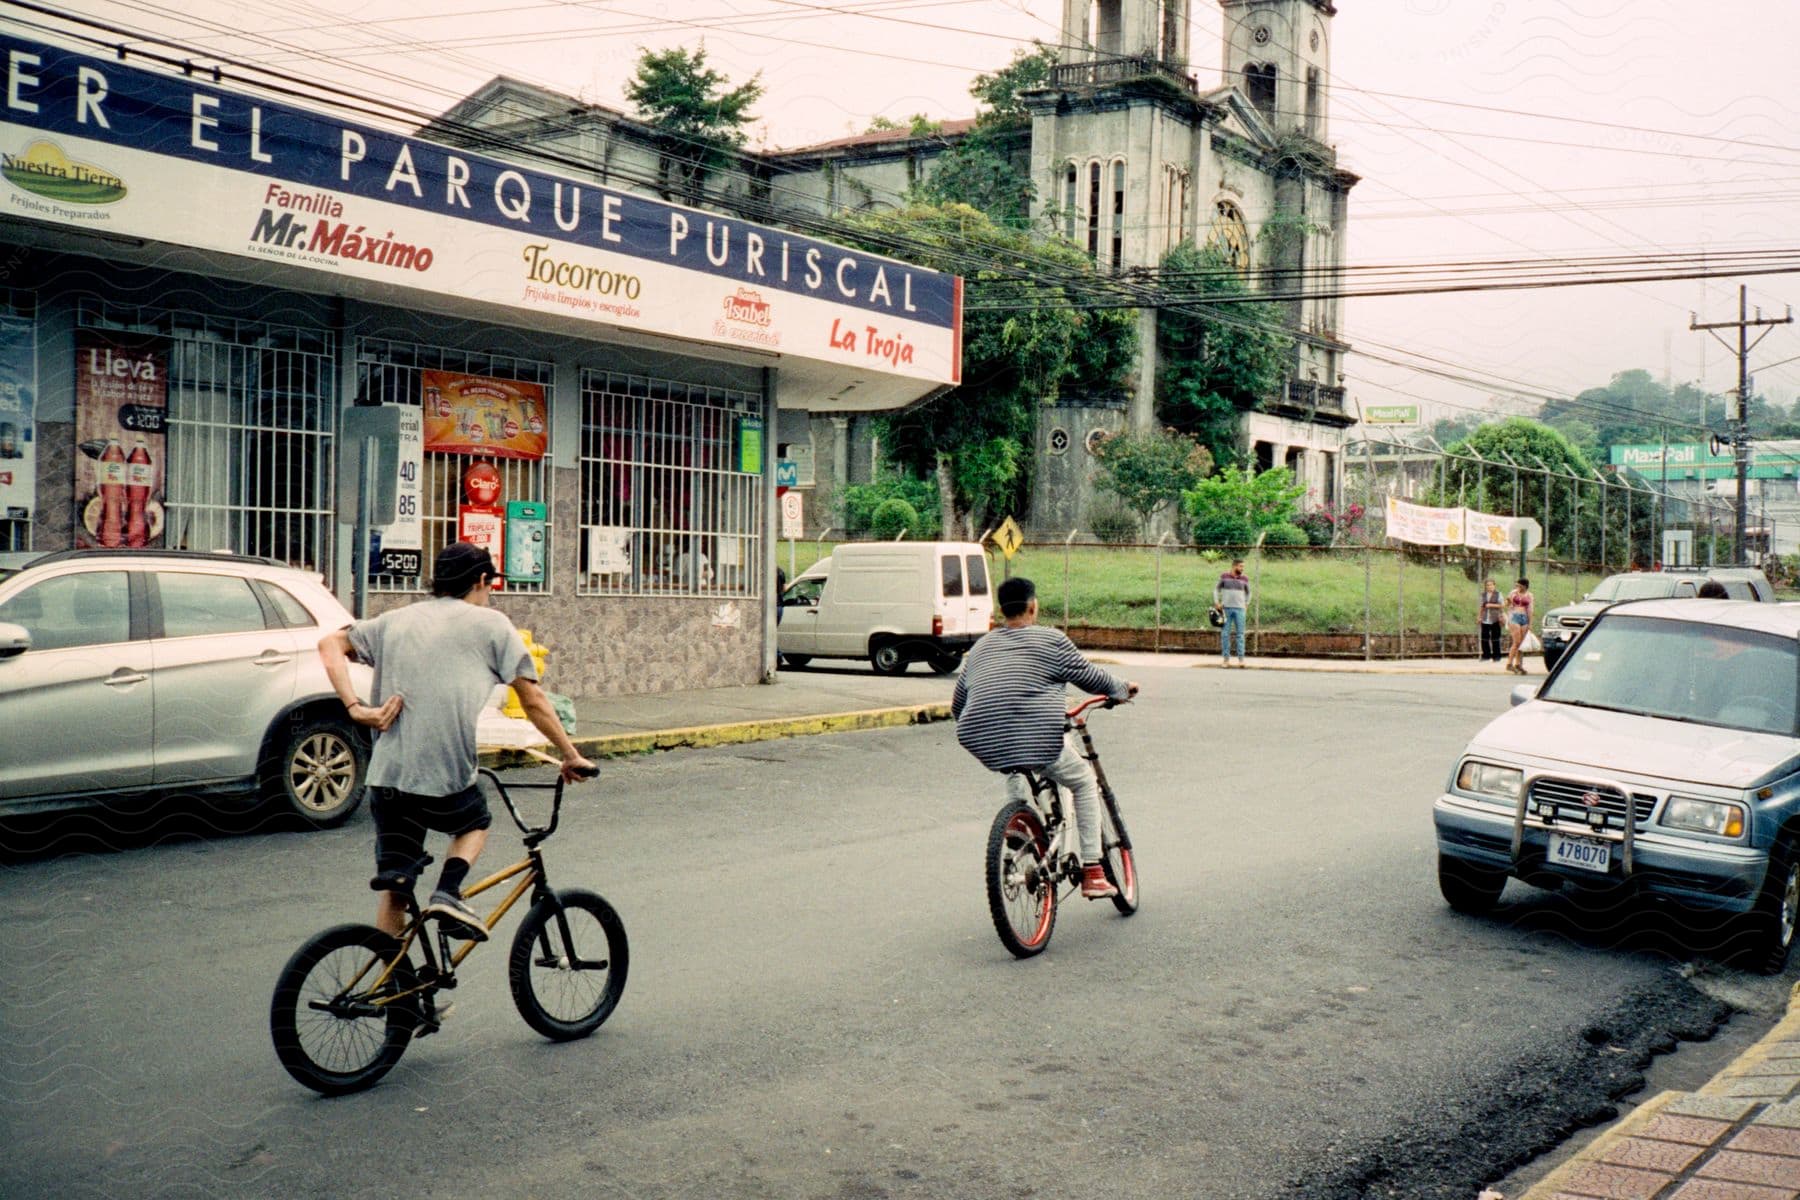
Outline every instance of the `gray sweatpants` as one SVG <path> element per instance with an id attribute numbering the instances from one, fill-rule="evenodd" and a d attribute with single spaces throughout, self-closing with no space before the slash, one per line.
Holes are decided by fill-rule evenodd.
<path id="1" fill-rule="evenodd" d="M 1080 755 L 1077 741 L 1072 733 L 1065 736 L 1063 753 L 1054 761 L 1038 772 L 1071 791 L 1082 863 L 1090 865 L 1099 862 L 1102 850 L 1102 840 L 1100 828 L 1100 796 L 1096 777 L 1091 765 Z M 1031 789 L 1020 774 L 1007 774 L 1007 790 L 1009 799 L 1029 799 Z"/>

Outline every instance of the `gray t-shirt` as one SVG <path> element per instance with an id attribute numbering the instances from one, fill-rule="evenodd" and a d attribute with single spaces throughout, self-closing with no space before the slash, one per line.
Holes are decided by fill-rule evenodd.
<path id="1" fill-rule="evenodd" d="M 347 635 L 358 657 L 374 666 L 374 687 L 369 702 L 377 706 L 396 693 L 404 698 L 404 708 L 390 729 L 376 735 L 367 783 L 424 795 L 444 797 L 473 784 L 478 764 L 476 722 L 496 684 L 538 678 L 535 664 L 510 620 L 499 611 L 451 598 L 435 598 L 414 603 L 350 625 Z"/>

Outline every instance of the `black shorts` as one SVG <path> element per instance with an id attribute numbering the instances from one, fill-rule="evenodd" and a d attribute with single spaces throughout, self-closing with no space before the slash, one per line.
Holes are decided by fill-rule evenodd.
<path id="1" fill-rule="evenodd" d="M 425 865 L 424 836 L 427 829 L 454 837 L 491 826 L 492 819 L 487 800 L 478 783 L 448 796 L 426 796 L 384 787 L 370 787 L 370 807 L 376 830 L 376 871 L 401 871 L 416 878 Z"/>

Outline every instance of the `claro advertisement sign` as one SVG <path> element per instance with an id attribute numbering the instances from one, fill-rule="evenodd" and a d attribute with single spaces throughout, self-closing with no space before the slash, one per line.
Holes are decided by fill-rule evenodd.
<path id="1" fill-rule="evenodd" d="M 0 166 L 6 215 L 293 264 L 328 273 L 537 312 L 557 312 L 620 329 L 754 349 L 942 385 L 960 382 L 961 280 L 951 276 L 783 231 L 615 190 L 217 87 L 203 77 L 173 76 L 0 33 L 7 78 L 0 96 Z"/>

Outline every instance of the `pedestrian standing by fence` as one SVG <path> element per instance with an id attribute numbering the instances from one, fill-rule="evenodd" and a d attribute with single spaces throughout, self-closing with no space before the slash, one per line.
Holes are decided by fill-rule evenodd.
<path id="1" fill-rule="evenodd" d="M 1245 620 L 1250 594 L 1250 583 L 1244 572 L 1244 560 L 1235 558 L 1231 570 L 1220 577 L 1213 594 L 1213 604 L 1221 610 L 1223 621 L 1220 630 L 1222 663 L 1229 667 L 1232 655 L 1234 630 L 1237 665 L 1241 668 L 1246 665 L 1244 660 Z"/>
<path id="2" fill-rule="evenodd" d="M 1480 639 L 1480 660 L 1497 662 L 1502 660 L 1501 639 L 1504 618 L 1502 598 L 1492 578 L 1485 580 L 1478 608 L 1478 624 Z"/>
<path id="3" fill-rule="evenodd" d="M 1527 674 L 1522 662 L 1523 648 L 1531 626 L 1534 603 L 1527 578 L 1521 577 L 1516 582 L 1514 590 L 1509 594 L 1506 603 L 1508 619 L 1509 648 L 1507 658 L 1507 669 L 1512 673 Z"/>

